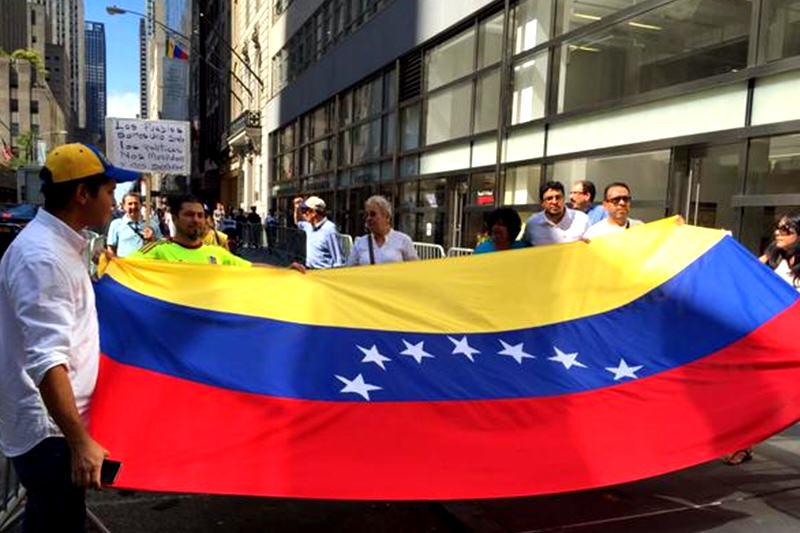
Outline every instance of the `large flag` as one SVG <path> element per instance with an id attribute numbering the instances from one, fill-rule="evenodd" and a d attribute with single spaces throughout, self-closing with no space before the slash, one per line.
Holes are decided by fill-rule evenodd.
<path id="1" fill-rule="evenodd" d="M 697 464 L 760 441 L 800 420 L 800 352 L 796 336 L 800 320 L 797 292 L 723 232 L 687 226 L 664 220 L 591 241 L 443 260 L 308 272 L 305 276 L 289 270 L 114 260 L 96 288 L 103 352 L 100 376 L 91 411 L 91 433 L 123 463 L 118 486 L 149 490 L 340 499 L 447 499 L 505 497 L 578 490 L 636 480 Z"/>

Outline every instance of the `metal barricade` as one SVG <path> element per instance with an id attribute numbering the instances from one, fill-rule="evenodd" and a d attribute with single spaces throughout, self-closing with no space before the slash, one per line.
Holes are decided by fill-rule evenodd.
<path id="1" fill-rule="evenodd" d="M 0 532 L 5 531 L 11 527 L 21 515 L 23 511 L 23 503 L 25 494 L 25 490 L 20 483 L 14 471 L 10 460 L 0 455 L 0 490 Z"/>
<path id="2" fill-rule="evenodd" d="M 354 241 L 352 236 L 348 234 L 339 234 L 339 242 L 343 257 L 345 260 L 348 258 L 353 247 Z"/>
<path id="3" fill-rule="evenodd" d="M 441 245 L 419 242 L 413 242 L 414 249 L 421 260 L 445 258 L 445 253 L 444 249 Z"/>
<path id="4" fill-rule="evenodd" d="M 471 248 L 455 247 L 451 247 L 447 253 L 447 257 L 456 257 L 469 256 L 473 254 L 474 250 Z"/>
<path id="5" fill-rule="evenodd" d="M 280 262 L 287 264 L 294 262 L 305 264 L 306 256 L 306 233 L 302 229 L 279 226 L 274 226 L 273 244 L 270 248 L 270 252 L 279 259 Z"/>
<path id="6" fill-rule="evenodd" d="M 242 223 L 240 228 L 241 234 L 241 245 L 245 247 L 254 248 L 258 248 L 263 247 L 264 240 L 264 228 L 262 224 L 258 223 Z"/>

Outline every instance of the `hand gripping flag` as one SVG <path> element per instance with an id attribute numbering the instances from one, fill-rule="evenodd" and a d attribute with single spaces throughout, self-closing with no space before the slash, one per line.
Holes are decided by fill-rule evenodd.
<path id="1" fill-rule="evenodd" d="M 91 433 L 123 463 L 118 486 L 152 490 L 339 499 L 446 499 L 504 497 L 569 491 L 636 480 L 690 466 L 758 442 L 800 419 L 800 356 L 796 339 L 800 315 L 797 292 L 723 232 L 683 226 L 667 219 L 592 241 L 443 260 L 298 273 L 289 270 L 114 261 L 96 288 L 103 356 L 91 413 Z"/>

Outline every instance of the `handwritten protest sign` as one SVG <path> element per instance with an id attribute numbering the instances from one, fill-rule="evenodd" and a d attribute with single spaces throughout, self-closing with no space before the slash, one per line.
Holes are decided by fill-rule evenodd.
<path id="1" fill-rule="evenodd" d="M 180 174 L 186 175 L 190 174 L 190 122 L 162 120 L 147 120 L 107 117 L 106 122 L 106 145 L 108 158 L 115 165 L 121 168 L 144 172 Z"/>

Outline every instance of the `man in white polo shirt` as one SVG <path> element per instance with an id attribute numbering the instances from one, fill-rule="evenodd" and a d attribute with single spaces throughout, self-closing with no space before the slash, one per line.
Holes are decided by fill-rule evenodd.
<path id="1" fill-rule="evenodd" d="M 567 208 L 565 204 L 564 185 L 557 181 L 549 181 L 540 186 L 539 193 L 542 211 L 530 217 L 526 223 L 525 238 L 533 246 L 572 242 L 582 239 L 589 226 L 588 216 L 583 212 Z"/>
<path id="2" fill-rule="evenodd" d="M 101 465 L 108 452 L 88 434 L 85 423 L 90 398 L 94 390 L 99 364 L 99 336 L 94 294 L 83 255 L 87 240 L 82 233 L 83 227 L 104 225 L 111 213 L 115 181 L 138 180 L 138 174 L 112 167 L 93 146 L 76 143 L 56 147 L 48 155 L 41 173 L 44 206 L 10 246 L 0 262 L 0 440 L 0 449 L 12 462 L 20 480 L 28 491 L 23 531 L 50 532 L 84 532 L 86 487 L 100 488 Z"/>
<path id="3" fill-rule="evenodd" d="M 605 188 L 603 206 L 608 214 L 607 218 L 591 226 L 584 236 L 588 239 L 624 230 L 637 225 L 642 224 L 642 221 L 629 218 L 629 214 L 632 200 L 630 190 L 626 183 L 619 182 L 615 182 L 610 184 Z"/>

